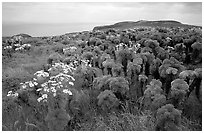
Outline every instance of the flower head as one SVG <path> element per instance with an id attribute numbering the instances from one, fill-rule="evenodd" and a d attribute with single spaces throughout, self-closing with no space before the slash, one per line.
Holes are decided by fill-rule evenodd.
<path id="1" fill-rule="evenodd" d="M 70 95 L 73 95 L 71 91 L 67 89 L 65 89 L 64 88 L 63 93 L 66 93 Z"/>

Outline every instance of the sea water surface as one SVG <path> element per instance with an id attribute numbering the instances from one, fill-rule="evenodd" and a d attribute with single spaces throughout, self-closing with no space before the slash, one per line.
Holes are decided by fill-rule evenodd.
<path id="1" fill-rule="evenodd" d="M 58 23 L 56 24 L 2 24 L 2 36 L 12 36 L 17 34 L 22 33 L 28 34 L 34 37 L 49 36 L 62 35 L 66 33 L 74 32 L 89 31 L 91 30 L 96 26 L 106 25 L 102 23 Z"/>

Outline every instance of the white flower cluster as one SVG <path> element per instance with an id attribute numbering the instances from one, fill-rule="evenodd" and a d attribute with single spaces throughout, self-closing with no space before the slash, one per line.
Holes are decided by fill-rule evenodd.
<path id="1" fill-rule="evenodd" d="M 73 46 L 65 48 L 64 47 L 63 52 L 64 54 L 71 53 L 73 53 L 76 49 L 77 51 L 77 48 Z"/>
<path id="2" fill-rule="evenodd" d="M 20 83 L 21 86 L 20 89 L 26 89 L 31 88 L 37 85 L 38 85 L 38 83 L 34 81 L 28 81 L 24 83 Z"/>
<path id="3" fill-rule="evenodd" d="M 14 44 L 14 46 L 18 47 L 22 46 L 19 44 Z"/>
<path id="4" fill-rule="evenodd" d="M 76 70 L 77 66 L 79 66 L 79 62 L 77 60 L 73 60 L 75 61 L 72 61 L 69 65 L 74 68 L 75 68 Z"/>
<path id="5" fill-rule="evenodd" d="M 89 60 L 81 60 L 82 64 L 82 68 L 83 66 L 87 66 L 92 67 L 90 63 L 89 65 Z"/>
<path id="6" fill-rule="evenodd" d="M 31 44 L 23 44 L 22 47 L 31 47 Z"/>
<path id="7" fill-rule="evenodd" d="M 141 46 L 141 44 L 140 43 L 136 43 L 136 45 L 133 45 L 134 53 L 138 53 L 137 52 Z"/>
<path id="8" fill-rule="evenodd" d="M 169 37 L 166 38 L 167 41 L 171 41 L 172 39 Z"/>
<path id="9" fill-rule="evenodd" d="M 55 97 L 57 94 L 57 92 L 61 92 L 65 93 L 69 95 L 72 95 L 72 92 L 69 90 L 64 88 L 67 88 L 67 85 L 63 84 L 63 82 L 65 79 L 68 80 L 68 84 L 72 86 L 75 84 L 71 81 L 69 81 L 70 79 L 74 81 L 76 80 L 72 77 L 72 76 L 61 73 L 55 76 L 50 77 L 50 80 L 42 84 L 41 85 L 42 88 L 41 88 L 36 91 L 40 91 L 45 94 L 42 95 L 42 97 L 38 98 L 38 101 L 40 101 L 47 98 L 48 97 L 43 97 L 43 95 L 48 93 L 52 94 Z"/>
<path id="10" fill-rule="evenodd" d="M 47 100 L 48 95 L 46 94 L 44 94 L 36 100 L 39 102 L 42 102 L 40 101 L 46 102 Z"/>
<path id="11" fill-rule="evenodd" d="M 70 75 L 66 73 L 70 72 L 72 74 L 75 69 L 75 68 L 72 67 L 68 65 L 66 65 L 62 63 L 55 63 L 55 65 L 51 68 L 55 67 L 61 70 L 57 75 L 53 76 L 52 77 L 49 73 L 42 71 L 44 70 L 38 71 L 33 75 L 37 76 L 37 79 L 35 78 L 34 77 L 32 81 L 23 82 L 25 83 L 20 83 L 20 91 L 23 90 L 33 90 L 35 86 L 40 85 L 41 85 L 41 88 L 39 88 L 35 91 L 41 91 L 39 92 L 43 95 L 37 99 L 38 102 L 42 102 L 40 101 L 46 102 L 48 97 L 50 94 L 54 96 L 55 97 L 58 93 L 62 93 L 70 95 L 72 95 L 72 92 L 67 88 L 71 88 L 74 84 L 73 82 L 76 80 Z M 13 93 L 12 91 L 9 91 L 7 96 L 17 97 L 19 95 L 17 92 Z M 39 83 L 40 79 L 42 82 Z M 46 80 L 42 79 L 45 78 L 46 78 Z"/>
<path id="12" fill-rule="evenodd" d="M 14 98 L 19 96 L 19 91 L 30 90 L 32 90 L 34 86 L 38 85 L 38 83 L 34 81 L 26 81 L 28 82 L 20 83 L 20 89 L 15 92 L 11 91 L 8 92 L 7 96 L 9 97 L 13 97 Z"/>
<path id="13" fill-rule="evenodd" d="M 70 95 L 72 95 L 72 93 L 68 88 L 72 87 L 75 84 L 73 83 L 75 80 L 71 75 L 67 74 L 68 72 L 73 73 L 73 69 L 74 70 L 76 69 L 70 66 L 71 65 L 66 65 L 63 63 L 56 63 L 48 70 L 50 73 L 53 68 L 57 69 L 59 73 L 57 75 L 53 76 L 49 75 L 50 76 L 48 81 L 41 84 L 41 87 L 43 88 L 40 88 L 36 91 L 41 91 L 39 92 L 43 93 L 41 97 L 39 99 L 38 97 L 38 102 L 42 101 L 46 101 L 47 98 L 50 94 L 54 96 L 54 97 L 59 93 L 64 93 Z M 42 71 L 38 71 L 40 72 L 36 72 L 36 74 L 40 74 L 45 73 Z M 44 75 L 47 76 L 48 76 L 48 74 Z M 48 95 L 43 95 L 46 94 Z"/>
<path id="14" fill-rule="evenodd" d="M 3 48 L 5 49 L 12 49 L 12 46 L 7 46 L 5 47 Z"/>
<path id="15" fill-rule="evenodd" d="M 174 47 L 168 46 L 167 45 L 167 50 L 169 54 L 170 52 L 175 50 Z"/>
<path id="16" fill-rule="evenodd" d="M 121 44 L 116 45 L 116 51 L 122 50 L 128 47 L 127 46 L 127 45 L 123 43 L 119 43 Z"/>
<path id="17" fill-rule="evenodd" d="M 19 45 L 15 45 L 18 47 L 14 50 L 18 51 L 23 50 L 26 48 L 30 48 L 31 46 L 31 44 L 23 44 L 22 47 L 19 43 Z"/>
<path id="18" fill-rule="evenodd" d="M 67 93 L 68 95 L 72 95 L 72 92 L 70 90 L 66 89 L 65 90 L 64 88 L 63 93 Z"/>
<path id="19" fill-rule="evenodd" d="M 59 72 L 61 72 L 67 74 L 68 72 L 72 72 L 71 73 L 75 70 L 77 69 L 72 66 L 68 65 L 67 65 L 63 63 L 56 63 L 51 67 L 53 68 L 48 69 L 49 72 L 53 70 L 54 69 L 58 71 Z"/>
<path id="20" fill-rule="evenodd" d="M 25 49 L 22 47 L 18 47 L 20 48 L 16 48 L 15 51 L 19 51 Z"/>
<path id="21" fill-rule="evenodd" d="M 7 95 L 9 97 L 18 97 L 18 93 L 17 92 L 9 91 Z"/>
<path id="22" fill-rule="evenodd" d="M 38 77 L 49 77 L 49 73 L 45 72 L 43 71 L 45 70 L 40 70 L 42 71 L 38 71 L 35 73 L 33 74 L 36 75 Z"/>

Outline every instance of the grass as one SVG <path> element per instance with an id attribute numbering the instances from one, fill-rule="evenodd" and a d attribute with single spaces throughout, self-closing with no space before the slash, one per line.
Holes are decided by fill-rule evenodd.
<path id="1" fill-rule="evenodd" d="M 195 95 L 195 92 L 193 91 L 190 96 L 188 100 L 186 102 L 184 107 L 183 114 L 189 121 L 189 123 L 190 121 L 189 126 L 193 127 L 191 128 L 195 130 L 198 129 L 202 129 L 202 103 L 199 102 Z"/>
<path id="2" fill-rule="evenodd" d="M 3 74 L 2 75 L 3 79 L 8 79 L 17 77 L 20 78 L 26 78 L 28 76 L 29 77 L 30 76 L 28 72 L 23 68 L 22 67 L 10 68 L 11 67 L 8 68 L 2 72 Z"/>
<path id="3" fill-rule="evenodd" d="M 12 131 L 13 130 L 14 130 L 13 126 L 16 120 L 17 122 L 19 114 L 18 112 L 18 108 L 14 102 L 10 99 L 6 97 L 5 96 L 2 100 L 2 113 L 3 115 L 2 119 L 2 123 L 7 129 L 8 131 L 8 129 Z"/>
<path id="4" fill-rule="evenodd" d="M 80 124 L 80 131 L 153 131 L 155 130 L 156 122 L 155 118 L 150 114 L 146 113 L 139 115 L 133 115 L 133 114 L 126 112 L 128 113 L 122 113 L 119 115 L 112 113 L 114 114 L 110 114 L 107 116 L 94 116 L 92 115 L 89 121 Z M 202 129 L 202 125 L 196 122 L 190 121 L 185 117 L 182 117 L 181 122 L 181 124 L 179 128 L 180 131 L 201 131 Z"/>

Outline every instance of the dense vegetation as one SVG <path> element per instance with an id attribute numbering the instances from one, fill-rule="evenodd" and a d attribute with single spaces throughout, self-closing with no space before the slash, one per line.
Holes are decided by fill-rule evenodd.
<path id="1" fill-rule="evenodd" d="M 59 36 L 47 37 L 33 37 L 3 38 L 2 47 L 2 87 L 2 130 L 14 131 L 19 130 L 46 131 L 44 130 L 93 131 L 150 131 L 154 130 L 159 131 L 189 131 L 202 130 L 202 29 L 189 27 L 182 28 L 148 27 L 141 27 L 123 30 L 109 29 L 103 31 L 91 31 L 67 34 Z"/>

